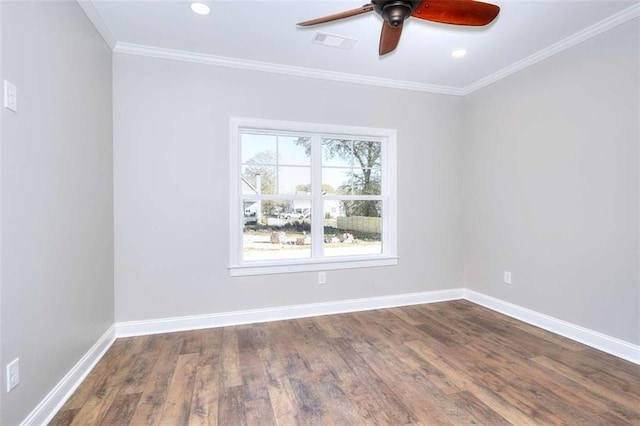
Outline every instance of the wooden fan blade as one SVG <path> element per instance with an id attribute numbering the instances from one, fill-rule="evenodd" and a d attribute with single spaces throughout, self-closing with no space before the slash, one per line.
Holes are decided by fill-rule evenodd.
<path id="1" fill-rule="evenodd" d="M 369 12 L 375 9 L 375 4 L 367 4 L 359 8 L 348 10 L 334 14 L 310 20 L 297 23 L 296 25 L 301 26 L 309 26 L 329 22 Z"/>
<path id="2" fill-rule="evenodd" d="M 403 25 L 401 24 L 396 27 L 391 26 L 386 20 L 383 23 L 379 46 L 379 55 L 381 56 L 391 52 L 396 49 L 400 39 L 402 33 Z"/>
<path id="3" fill-rule="evenodd" d="M 492 4 L 469 0 L 425 0 L 413 11 L 412 16 L 418 18 L 441 23 L 470 26 L 483 26 L 488 24 L 496 18 L 500 10 L 498 6 Z"/>

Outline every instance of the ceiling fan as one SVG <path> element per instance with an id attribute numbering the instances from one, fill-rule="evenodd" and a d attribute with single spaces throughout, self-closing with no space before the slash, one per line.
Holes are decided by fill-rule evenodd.
<path id="1" fill-rule="evenodd" d="M 325 23 L 374 11 L 383 17 L 383 23 L 379 46 L 379 55 L 381 56 L 391 52 L 397 47 L 402 31 L 404 21 L 411 16 L 430 21 L 441 23 L 468 26 L 483 26 L 488 24 L 496 18 L 500 10 L 497 5 L 471 0 L 372 0 L 370 4 L 364 5 L 359 8 L 352 9 L 326 16 L 297 23 L 300 26 L 308 26 Z"/>

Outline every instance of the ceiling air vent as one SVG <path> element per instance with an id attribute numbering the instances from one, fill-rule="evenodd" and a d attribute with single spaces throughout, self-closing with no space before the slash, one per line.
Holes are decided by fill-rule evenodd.
<path id="1" fill-rule="evenodd" d="M 320 32 L 316 32 L 312 37 L 312 41 L 326 46 L 334 47 L 344 49 L 350 49 L 354 46 L 357 41 L 356 39 L 348 38 L 332 34 L 324 33 Z"/>

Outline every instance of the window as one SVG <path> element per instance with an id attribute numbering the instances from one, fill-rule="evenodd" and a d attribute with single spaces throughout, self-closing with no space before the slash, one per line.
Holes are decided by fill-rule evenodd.
<path id="1" fill-rule="evenodd" d="M 231 118 L 231 192 L 230 221 L 231 275 L 248 275 L 390 265 L 396 264 L 395 130 L 384 129 Z"/>

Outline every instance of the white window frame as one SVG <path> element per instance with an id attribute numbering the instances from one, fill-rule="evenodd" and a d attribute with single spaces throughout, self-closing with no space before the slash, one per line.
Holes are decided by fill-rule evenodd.
<path id="1" fill-rule="evenodd" d="M 235 117 L 230 117 L 230 261 L 229 268 L 231 276 L 256 275 L 358 268 L 396 265 L 398 261 L 397 252 L 397 184 L 396 130 L 392 129 L 259 119 Z M 312 238 L 312 257 L 307 259 L 293 259 L 243 262 L 242 249 L 243 231 L 240 174 L 241 176 L 241 132 L 247 130 L 259 132 L 269 131 L 304 136 L 326 137 L 363 140 L 373 140 L 382 142 L 382 192 L 379 197 L 383 201 L 382 222 L 382 253 L 374 255 L 353 255 L 349 256 L 313 257 L 323 251 L 323 238 Z M 317 235 L 324 221 L 324 211 L 322 207 L 324 199 L 321 191 L 322 175 L 322 158 L 321 143 L 313 138 L 311 155 L 312 215 L 312 235 Z M 292 199 L 291 194 L 283 198 Z"/>

